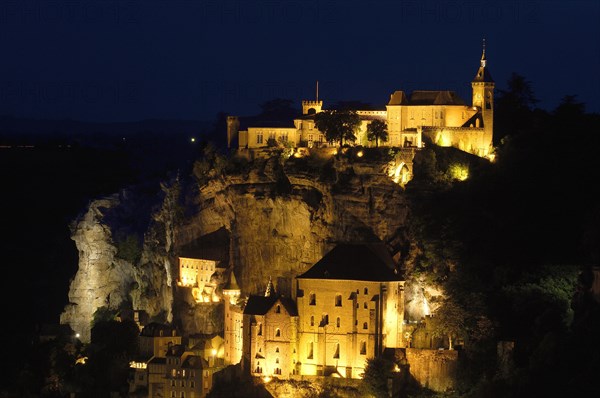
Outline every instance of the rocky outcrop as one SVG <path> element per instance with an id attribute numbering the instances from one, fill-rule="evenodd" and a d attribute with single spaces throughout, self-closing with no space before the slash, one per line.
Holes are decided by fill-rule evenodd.
<path id="1" fill-rule="evenodd" d="M 403 189 L 390 177 L 399 166 L 390 160 L 368 160 L 349 157 L 333 158 L 316 166 L 306 159 L 282 159 L 279 153 L 273 152 L 253 158 L 244 171 L 217 173 L 213 167 L 205 178 L 185 182 L 179 179 L 163 184 L 159 194 L 152 198 L 126 196 L 127 190 L 117 195 L 92 202 L 84 215 L 76 221 L 72 236 L 79 251 L 79 269 L 72 281 L 69 294 L 70 302 L 61 316 L 61 323 L 68 323 L 83 336 L 85 342 L 89 337 L 90 323 L 97 308 L 105 306 L 115 310 L 124 307 L 145 311 L 155 320 L 174 321 L 187 333 L 211 333 L 222 328 L 219 304 L 195 305 L 177 285 L 177 257 L 181 248 L 221 229 L 226 230 L 229 236 L 229 267 L 233 269 L 243 293 L 252 294 L 262 292 L 270 276 L 281 293 L 290 294 L 293 278 L 316 262 L 337 242 L 380 241 L 386 242 L 399 263 L 409 249 L 406 228 L 409 207 Z M 143 240 L 139 257 L 118 255 L 116 233 L 124 224 L 148 217 L 139 235 Z M 139 215 L 139 202 L 144 200 L 156 204 L 147 208 L 147 214 Z"/>

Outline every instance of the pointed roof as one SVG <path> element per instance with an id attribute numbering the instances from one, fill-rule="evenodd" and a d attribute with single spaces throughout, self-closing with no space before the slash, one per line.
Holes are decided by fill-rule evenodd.
<path id="1" fill-rule="evenodd" d="M 491 82 L 493 83 L 494 81 L 489 71 L 486 66 L 487 65 L 487 61 L 485 53 L 485 39 L 483 39 L 483 49 L 481 58 L 480 62 L 480 66 L 474 79 L 473 82 Z"/>
<path id="2" fill-rule="evenodd" d="M 345 280 L 378 281 L 401 281 L 404 279 L 400 275 L 395 272 L 390 263 L 391 258 L 390 254 L 372 248 L 367 244 L 338 244 L 320 260 L 307 271 L 296 277 L 300 279 L 322 279 Z"/>
<path id="3" fill-rule="evenodd" d="M 237 282 L 235 275 L 236 274 L 232 271 L 230 275 L 229 283 L 228 283 L 224 289 L 225 290 L 241 290 Z"/>
<path id="4" fill-rule="evenodd" d="M 269 279 L 265 292 L 264 296 L 267 297 L 275 296 L 275 291 L 271 276 Z"/>

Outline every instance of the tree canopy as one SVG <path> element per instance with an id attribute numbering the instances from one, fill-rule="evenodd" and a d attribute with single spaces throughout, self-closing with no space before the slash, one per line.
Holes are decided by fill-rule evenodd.
<path id="1" fill-rule="evenodd" d="M 360 119 L 357 113 L 351 110 L 325 110 L 315 115 L 315 125 L 319 131 L 324 132 L 327 141 L 331 143 L 335 142 L 339 142 L 340 146 L 344 145 L 344 141 L 349 142 L 356 142 L 356 137 L 355 133 L 360 124 Z"/>
<path id="2" fill-rule="evenodd" d="M 371 123 L 367 125 L 367 137 L 368 141 L 375 141 L 377 148 L 379 145 L 379 141 L 386 142 L 388 141 L 388 136 L 387 126 L 386 122 L 382 120 L 376 119 L 371 122 Z"/>

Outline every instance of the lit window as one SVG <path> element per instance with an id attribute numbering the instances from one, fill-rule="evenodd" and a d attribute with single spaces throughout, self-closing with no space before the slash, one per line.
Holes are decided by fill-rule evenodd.
<path id="1" fill-rule="evenodd" d="M 261 131 L 257 133 L 257 138 L 256 143 L 258 144 L 262 144 L 263 142 L 263 135 L 262 131 Z"/>

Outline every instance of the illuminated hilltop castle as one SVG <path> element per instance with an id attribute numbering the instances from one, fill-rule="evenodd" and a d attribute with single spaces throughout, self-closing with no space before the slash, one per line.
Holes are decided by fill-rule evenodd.
<path id="1" fill-rule="evenodd" d="M 387 145 L 395 147 L 414 147 L 419 148 L 423 146 L 423 135 L 439 146 L 450 146 L 486 158 L 492 150 L 494 99 L 494 82 L 486 64 L 485 41 L 479 67 L 472 83 L 472 101 L 470 107 L 454 91 L 413 91 L 409 97 L 404 91 L 395 91 L 391 96 L 385 110 L 356 110 L 362 121 L 358 131 L 356 144 L 370 146 L 366 136 L 367 125 L 377 118 L 386 122 L 389 135 Z M 228 146 L 248 149 L 267 147 L 270 139 L 280 142 L 290 142 L 296 147 L 328 146 L 323 132 L 316 130 L 314 116 L 323 110 L 323 101 L 318 99 L 318 89 L 315 101 L 302 101 L 302 115 L 287 122 L 274 121 L 250 122 L 237 116 L 228 116 L 227 121 L 227 138 Z"/>
<path id="2" fill-rule="evenodd" d="M 348 378 L 361 378 L 367 359 L 377 356 L 386 348 L 396 348 L 407 347 L 403 332 L 404 318 L 404 280 L 395 270 L 393 261 L 386 250 L 380 245 L 366 245 L 342 244 L 336 246 L 307 271 L 297 276 L 291 298 L 278 295 L 270 281 L 263 296 L 251 296 L 245 301 L 240 301 L 240 291 L 232 272 L 230 284 L 223 291 L 226 298 L 225 309 L 225 362 L 232 364 L 241 363 L 243 370 L 253 376 L 289 378 L 295 376 L 334 376 Z"/>

